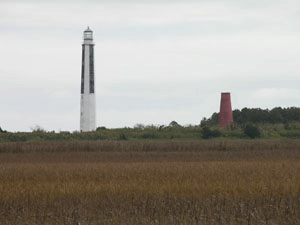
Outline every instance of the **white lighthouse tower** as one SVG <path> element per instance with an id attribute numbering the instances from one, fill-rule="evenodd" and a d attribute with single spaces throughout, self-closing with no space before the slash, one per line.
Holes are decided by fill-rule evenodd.
<path id="1" fill-rule="evenodd" d="M 96 117 L 95 96 L 94 73 L 94 53 L 93 32 L 88 28 L 84 32 L 83 42 L 82 47 L 82 58 L 81 81 L 81 98 L 80 121 L 80 131 L 83 132 L 94 131 L 96 127 Z"/>

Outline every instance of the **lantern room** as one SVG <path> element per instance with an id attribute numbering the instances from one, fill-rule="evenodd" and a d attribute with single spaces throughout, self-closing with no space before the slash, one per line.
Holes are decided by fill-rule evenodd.
<path id="1" fill-rule="evenodd" d="M 93 34 L 92 30 L 90 30 L 89 26 L 84 32 L 84 40 L 93 40 Z"/>

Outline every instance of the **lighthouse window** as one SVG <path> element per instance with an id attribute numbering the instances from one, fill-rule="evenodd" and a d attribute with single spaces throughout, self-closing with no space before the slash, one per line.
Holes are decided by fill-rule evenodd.
<path id="1" fill-rule="evenodd" d="M 87 33 L 85 34 L 86 38 L 87 39 L 91 39 L 92 38 L 92 34 L 91 33 Z"/>

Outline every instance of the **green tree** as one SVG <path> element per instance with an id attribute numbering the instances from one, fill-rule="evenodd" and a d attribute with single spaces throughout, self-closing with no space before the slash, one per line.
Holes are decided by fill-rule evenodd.
<path id="1" fill-rule="evenodd" d="M 171 121 L 173 122 L 170 122 L 169 126 L 173 127 L 176 126 L 181 126 L 175 121 Z"/>
<path id="2" fill-rule="evenodd" d="M 207 119 L 205 116 L 200 122 L 200 127 L 202 128 L 207 126 Z"/>

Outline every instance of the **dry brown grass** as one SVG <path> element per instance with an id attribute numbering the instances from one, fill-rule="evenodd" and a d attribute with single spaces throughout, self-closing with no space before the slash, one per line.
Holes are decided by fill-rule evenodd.
<path id="1" fill-rule="evenodd" d="M 159 143 L 137 143 L 111 142 L 112 146 L 123 146 L 126 151 L 117 151 L 117 147 L 111 152 L 101 149 L 95 149 L 91 152 L 72 151 L 67 149 L 52 151 L 49 143 L 43 143 L 50 147 L 43 152 L 39 152 L 35 149 L 30 149 L 35 143 L 26 144 L 21 147 L 25 153 L 0 153 L 0 223 L 5 224 L 163 224 L 300 224 L 300 153 L 297 142 L 260 143 L 256 142 L 243 143 L 243 142 L 222 143 L 221 149 L 207 150 L 198 146 L 220 146 L 220 143 L 206 142 L 181 142 Z M 130 146 L 148 145 L 152 147 L 147 151 L 130 151 Z M 68 143 L 56 143 L 53 145 L 68 145 Z M 100 142 L 89 144 L 101 146 Z M 168 143 L 171 148 L 164 150 Z M 193 151 L 189 148 L 199 149 Z"/>
<path id="2" fill-rule="evenodd" d="M 153 142 L 107 141 L 92 141 L 80 142 L 76 141 L 72 142 L 8 142 L 0 143 L 0 153 L 18 153 L 41 152 L 84 152 L 178 152 L 213 151 L 249 151 L 253 150 L 257 151 L 276 150 L 296 150 L 300 149 L 300 141 L 262 141 L 264 140 L 256 141 L 218 141 L 215 140 L 211 141 L 173 141 Z"/>

